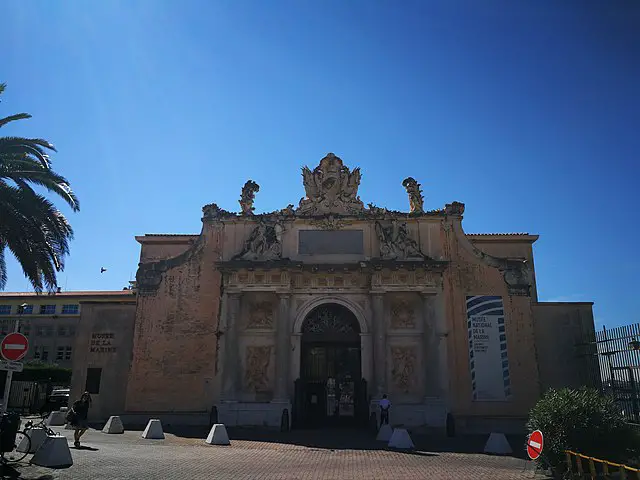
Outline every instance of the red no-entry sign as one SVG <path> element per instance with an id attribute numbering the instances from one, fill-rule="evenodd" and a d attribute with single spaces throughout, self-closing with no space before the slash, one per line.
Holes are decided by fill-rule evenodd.
<path id="1" fill-rule="evenodd" d="M 535 460 L 541 455 L 543 448 L 544 443 L 543 439 L 543 435 L 540 430 L 536 430 L 529 435 L 527 442 L 527 453 L 530 459 Z"/>
<path id="2" fill-rule="evenodd" d="M 10 361 L 17 361 L 23 358 L 26 354 L 28 350 L 28 340 L 22 333 L 12 333 L 3 338 L 0 347 L 0 352 L 3 358 Z"/>

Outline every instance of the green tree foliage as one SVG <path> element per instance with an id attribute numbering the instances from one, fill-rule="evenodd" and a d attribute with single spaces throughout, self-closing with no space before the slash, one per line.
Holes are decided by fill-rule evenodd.
<path id="1" fill-rule="evenodd" d="M 624 463 L 637 456 L 640 451 L 640 438 L 636 430 L 624 420 L 619 407 L 610 397 L 601 395 L 598 390 L 583 388 L 578 390 L 568 389 L 557 390 L 551 389 L 538 402 L 530 413 L 527 427 L 529 431 L 540 429 L 544 435 L 544 459 L 557 471 L 563 471 L 565 467 L 565 450 L 570 450 L 600 459 Z"/>
<path id="2" fill-rule="evenodd" d="M 48 199 L 35 191 L 33 187 L 39 187 L 61 198 L 75 211 L 79 211 L 79 203 L 67 180 L 53 170 L 47 151 L 56 151 L 52 144 L 44 139 L 9 136 L 0 138 L 0 289 L 4 289 L 7 281 L 7 272 L 5 258 L 5 250 L 11 251 L 20 264 L 26 277 L 38 293 L 44 289 L 53 290 L 57 287 L 57 273 L 64 269 L 64 258 L 69 252 L 68 242 L 73 236 L 73 230 L 66 218 Z M 0 119 L 0 128 L 12 122 L 31 118 L 30 114 L 20 113 Z M 6 85 L 0 83 L 0 95 L 4 92 Z"/>

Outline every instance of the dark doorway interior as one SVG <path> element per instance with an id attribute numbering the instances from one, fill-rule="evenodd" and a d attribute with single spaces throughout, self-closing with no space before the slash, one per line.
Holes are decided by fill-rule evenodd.
<path id="1" fill-rule="evenodd" d="M 301 376 L 296 382 L 294 405 L 294 426 L 304 428 L 332 426 L 357 426 L 366 424 L 367 414 L 367 400 L 366 383 L 361 376 L 360 328 L 356 318 L 346 307 L 334 304 L 324 304 L 313 310 L 304 322 L 302 331 Z"/>

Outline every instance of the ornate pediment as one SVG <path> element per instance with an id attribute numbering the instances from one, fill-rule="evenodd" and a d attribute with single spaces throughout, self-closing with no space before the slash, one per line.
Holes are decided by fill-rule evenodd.
<path id="1" fill-rule="evenodd" d="M 341 159 L 330 152 L 312 172 L 308 167 L 303 167 L 302 174 L 306 197 L 301 199 L 297 211 L 297 215 L 306 216 L 323 215 L 331 213 L 345 215 L 361 213 L 365 210 L 363 203 L 358 195 L 358 190 L 361 178 L 360 169 L 356 168 L 352 171 L 344 165 Z"/>

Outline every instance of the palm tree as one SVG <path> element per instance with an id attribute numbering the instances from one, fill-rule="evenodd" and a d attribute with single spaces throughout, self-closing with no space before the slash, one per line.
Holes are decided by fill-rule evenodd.
<path id="1" fill-rule="evenodd" d="M 13 253 L 36 292 L 40 292 L 45 288 L 52 292 L 57 286 L 57 273 L 64 269 L 64 258 L 69 252 L 69 240 L 73 238 L 73 230 L 65 216 L 46 198 L 34 190 L 34 186 L 42 188 L 60 197 L 75 211 L 79 211 L 79 202 L 65 178 L 53 171 L 47 151 L 56 151 L 52 144 L 45 140 L 36 138 L 9 137 L 0 137 L 0 290 L 4 289 L 7 279 L 5 256 L 6 249 Z M 0 119 L 0 128 L 14 121 L 31 118 L 30 114 L 20 113 Z M 0 95 L 6 89 L 6 84 L 0 84 Z"/>

